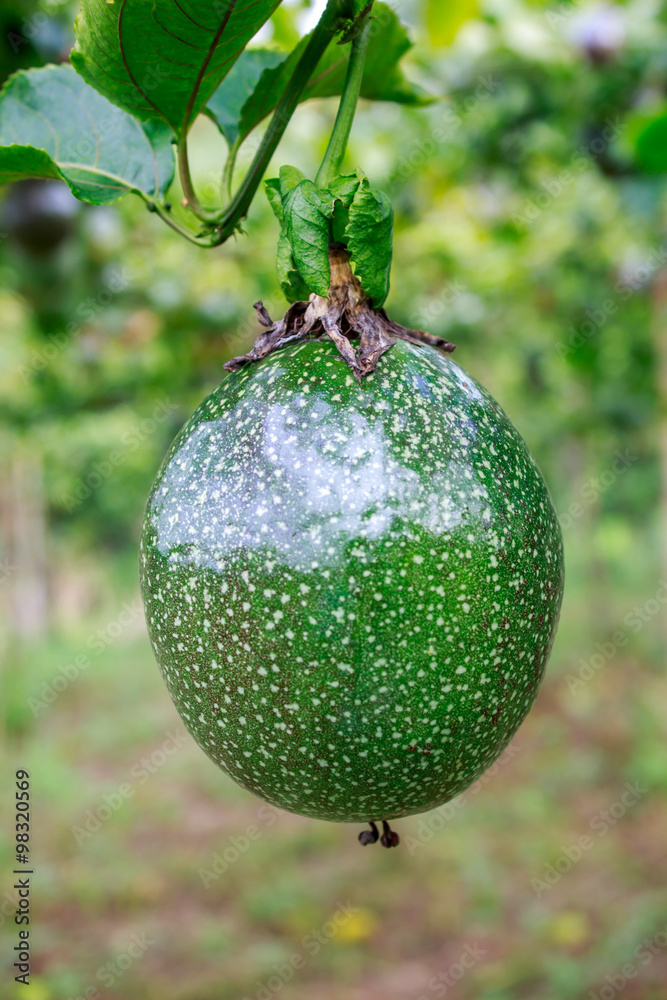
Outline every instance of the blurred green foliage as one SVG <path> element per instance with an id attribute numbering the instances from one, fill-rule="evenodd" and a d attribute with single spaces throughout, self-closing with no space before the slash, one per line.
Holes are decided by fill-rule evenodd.
<path id="1" fill-rule="evenodd" d="M 273 317 L 284 309 L 274 273 L 275 221 L 263 198 L 253 207 L 243 237 L 213 252 L 183 243 L 131 198 L 110 209 L 78 206 L 49 184 L 43 221 L 21 229 L 36 191 L 6 189 L 0 209 L 1 582 L 4 725 L 9 762 L 33 772 L 37 924 L 33 1000 L 86 996 L 202 1000 L 253 997 L 277 974 L 290 997 L 434 998 L 450 992 L 463 1000 L 575 1000 L 618 984 L 628 962 L 638 971 L 621 986 L 627 1000 L 664 1000 L 667 948 L 656 945 L 645 963 L 635 949 L 665 930 L 665 654 L 667 459 L 667 194 L 647 125 L 667 100 L 666 10 L 630 0 L 620 7 L 491 0 L 450 39 L 428 33 L 435 5 L 409 0 L 395 6 L 412 25 L 418 42 L 407 71 L 439 99 L 418 112 L 389 105 L 361 107 L 348 158 L 392 197 L 398 226 L 389 314 L 458 343 L 456 359 L 491 389 L 524 435 L 549 481 L 564 529 L 568 588 L 554 658 L 536 708 L 514 741 L 519 751 L 458 805 L 401 823 L 402 851 L 361 851 L 353 830 L 268 811 L 219 773 L 188 740 L 158 676 L 137 606 L 136 545 L 145 497 L 169 442 L 188 415 L 221 378 L 224 360 L 247 349 L 257 331 L 251 303 L 262 298 Z M 72 4 L 10 1 L 2 9 L 0 72 L 53 59 L 68 45 Z M 278 158 L 314 175 L 336 111 L 331 101 L 301 107 Z M 211 122 L 198 123 L 192 141 L 196 180 L 204 196 L 220 183 L 223 144 Z M 311 14 L 307 2 L 281 6 L 275 20 L 275 41 L 291 45 Z M 349 900 L 354 907 L 313 955 L 311 937 Z M 646 789 L 600 834 L 599 814 L 620 808 L 626 784 Z M 73 829 L 93 820 L 116 795 L 122 803 L 79 843 Z M 152 943 L 123 970 L 132 934 L 147 935 Z M 477 946 L 483 952 L 457 980 L 460 957 Z M 566 856 L 584 835 L 594 844 L 574 863 Z M 541 891 L 550 864 L 565 869 Z M 284 984 L 294 954 L 305 962 Z"/>

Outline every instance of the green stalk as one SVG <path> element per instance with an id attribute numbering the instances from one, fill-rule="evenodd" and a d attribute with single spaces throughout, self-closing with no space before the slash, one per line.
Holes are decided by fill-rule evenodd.
<path id="1" fill-rule="evenodd" d="M 326 152 L 314 182 L 320 187 L 326 189 L 339 175 L 349 139 L 362 84 L 366 57 L 370 36 L 370 23 L 369 20 L 355 37 L 352 43 L 350 58 L 342 95 L 334 127 Z"/>
<path id="2" fill-rule="evenodd" d="M 182 135 L 177 147 L 179 174 L 187 208 L 201 221 L 210 222 L 215 220 L 218 213 L 204 208 L 199 201 L 195 192 L 190 170 L 187 143 L 187 132 Z"/>
<path id="3" fill-rule="evenodd" d="M 241 146 L 240 138 L 237 138 L 230 150 L 223 173 L 222 184 L 223 193 L 227 200 L 231 200 L 233 193 L 233 179 L 238 153 Z"/>
<path id="4" fill-rule="evenodd" d="M 158 202 L 148 202 L 149 210 L 155 213 L 169 227 L 195 245 L 206 248 L 211 248 L 217 245 L 215 238 L 209 235 L 201 235 L 193 232 L 173 219 L 164 205 Z"/>
<path id="5" fill-rule="evenodd" d="M 323 55 L 335 32 L 340 12 L 340 0 L 330 0 L 295 69 L 287 88 L 276 109 L 254 157 L 247 174 L 225 212 L 219 218 L 218 242 L 222 243 L 234 233 L 242 219 L 246 216 L 272 157 L 275 152 L 317 64 Z"/>

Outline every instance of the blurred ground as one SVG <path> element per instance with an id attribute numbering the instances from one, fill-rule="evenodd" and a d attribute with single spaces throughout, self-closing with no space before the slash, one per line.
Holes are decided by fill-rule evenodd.
<path id="1" fill-rule="evenodd" d="M 623 986 L 624 997 L 656 1000 L 666 997 L 667 946 L 664 768 L 665 680 L 651 665 L 658 640 L 655 616 L 639 630 L 626 615 L 652 595 L 618 587 L 609 598 L 606 629 L 590 621 L 574 563 L 554 660 L 536 706 L 498 766 L 460 800 L 427 815 L 397 822 L 404 843 L 398 851 L 365 850 L 356 843 L 357 826 L 311 822 L 264 806 L 220 774 L 187 737 L 159 677 L 132 592 L 123 590 L 57 647 L 35 645 L 15 667 L 18 676 L 9 703 L 22 722 L 22 738 L 12 747 L 11 764 L 31 771 L 34 808 L 35 981 L 28 995 L 42 999 L 90 996 L 199 1000 L 265 997 L 279 989 L 292 998 L 413 998 L 451 995 L 478 1000 L 607 996 L 599 991 L 629 963 L 638 973 Z M 593 640 L 609 643 L 617 622 L 629 640 L 598 667 Z M 121 597 L 128 602 L 127 625 L 114 637 Z M 71 666 L 82 652 L 91 664 L 79 669 Z"/>

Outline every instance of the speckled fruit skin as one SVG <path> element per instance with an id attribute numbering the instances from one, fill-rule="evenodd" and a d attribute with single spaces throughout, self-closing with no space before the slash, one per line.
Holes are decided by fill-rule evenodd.
<path id="1" fill-rule="evenodd" d="M 317 340 L 283 350 L 230 376 L 203 402 L 176 439 L 159 472 L 148 501 L 141 548 L 142 586 L 151 641 L 167 685 L 185 725 L 209 757 L 246 789 L 287 810 L 325 820 L 352 822 L 409 815 L 435 807 L 463 791 L 504 751 L 535 699 L 552 645 L 562 597 L 562 543 L 559 525 L 544 481 L 518 432 L 489 394 L 454 362 L 431 349 L 400 342 L 381 358 L 376 373 L 358 384 L 330 341 Z"/>

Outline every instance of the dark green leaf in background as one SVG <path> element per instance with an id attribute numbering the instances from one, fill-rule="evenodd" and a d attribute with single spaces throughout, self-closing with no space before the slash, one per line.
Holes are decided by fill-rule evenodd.
<path id="1" fill-rule="evenodd" d="M 170 129 L 159 123 L 141 124 L 87 85 L 71 66 L 59 65 L 19 72 L 8 80 L 0 97 L 0 183 L 34 177 L 63 178 L 79 199 L 95 204 L 110 203 L 130 192 L 136 192 L 149 199 L 162 196 L 171 184 L 174 173 L 174 156 Z"/>
<path id="2" fill-rule="evenodd" d="M 72 55 L 72 63 L 86 81 L 115 103 L 142 120 L 163 119 L 180 135 L 186 131 L 196 116 L 204 108 L 247 44 L 279 5 L 280 0 L 214 0 L 205 4 L 194 0 L 117 0 L 110 2 L 83 0 L 75 28 L 78 41 Z"/>
<path id="3" fill-rule="evenodd" d="M 207 112 L 216 122 L 225 136 L 241 143 L 261 121 L 274 111 L 311 36 L 306 36 L 290 54 L 276 62 L 274 50 L 249 49 L 240 58 L 234 70 L 218 89 L 208 105 Z M 398 62 L 412 45 L 407 32 L 392 9 L 380 2 L 373 7 L 370 41 L 361 93 L 364 98 L 424 106 L 432 100 L 423 89 L 406 78 Z M 340 45 L 334 41 L 329 46 L 316 68 L 302 97 L 302 101 L 320 97 L 340 96 L 345 78 L 350 50 L 350 45 Z M 257 75 L 263 61 L 266 67 Z M 245 87 L 245 99 L 240 101 Z"/>
<path id="4" fill-rule="evenodd" d="M 466 22 L 479 16 L 479 0 L 459 0 L 455 3 L 445 3 L 441 0 L 424 0 L 426 25 L 431 43 L 437 47 L 449 46 L 454 40 L 460 29 Z"/>
<path id="5" fill-rule="evenodd" d="M 238 139 L 243 107 L 248 98 L 255 90 L 264 71 L 272 69 L 284 62 L 284 54 L 276 50 L 256 48 L 246 50 L 235 64 L 226 78 L 208 102 L 207 111 L 219 127 L 231 147 Z"/>
<path id="6" fill-rule="evenodd" d="M 656 115 L 643 124 L 635 138 L 635 153 L 638 164 L 644 172 L 654 174 L 667 172 L 667 113 Z"/>
<path id="7" fill-rule="evenodd" d="M 407 30 L 391 7 L 383 3 L 375 3 L 371 19 L 370 38 L 360 96 L 373 100 L 391 101 L 403 104 L 421 106 L 431 104 L 434 99 L 424 89 L 408 80 L 400 64 L 400 60 L 413 46 Z M 349 46 L 331 43 L 317 67 L 306 90 L 306 99 L 318 97 L 337 96 L 341 94 L 349 59 Z"/>

